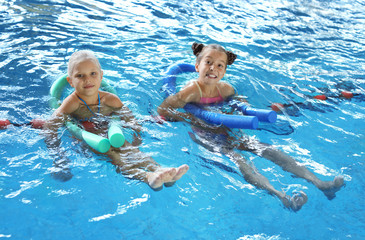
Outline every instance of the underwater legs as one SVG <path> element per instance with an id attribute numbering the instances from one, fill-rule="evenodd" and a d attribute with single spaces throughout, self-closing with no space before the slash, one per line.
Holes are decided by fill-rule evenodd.
<path id="1" fill-rule="evenodd" d="M 256 141 L 252 142 L 251 139 L 250 144 L 246 144 L 245 149 L 251 151 L 257 155 L 265 158 L 280 166 L 283 170 L 292 173 L 298 177 L 305 179 L 313 184 L 324 193 L 326 197 L 330 200 L 336 196 L 335 193 L 340 190 L 343 185 L 344 187 L 344 180 L 343 176 L 336 176 L 333 181 L 322 181 L 313 173 L 309 169 L 302 165 L 290 156 L 272 146 Z"/>
<path id="2" fill-rule="evenodd" d="M 283 192 L 276 190 L 271 184 L 267 178 L 262 175 L 253 167 L 248 164 L 245 158 L 241 155 L 232 150 L 228 150 L 230 151 L 225 151 L 225 153 L 239 168 L 245 180 L 249 183 L 260 189 L 267 190 L 271 195 L 275 195 L 281 200 L 285 207 L 289 208 L 291 210 L 296 211 L 300 210 L 305 203 L 306 203 L 308 198 L 304 192 L 300 192 L 296 194 L 292 197 L 290 197 Z"/>
<path id="3" fill-rule="evenodd" d="M 323 181 L 318 178 L 315 174 L 308 170 L 305 166 L 301 165 L 294 159 L 288 155 L 274 148 L 266 148 L 262 153 L 262 157 L 267 159 L 282 167 L 283 170 L 290 172 L 294 174 L 298 177 L 305 179 L 310 182 L 314 184 L 317 188 L 321 190 L 329 200 L 333 199 L 336 196 L 335 193 L 340 190 L 343 185 L 344 187 L 344 180 L 343 176 L 336 176 L 333 181 Z"/>

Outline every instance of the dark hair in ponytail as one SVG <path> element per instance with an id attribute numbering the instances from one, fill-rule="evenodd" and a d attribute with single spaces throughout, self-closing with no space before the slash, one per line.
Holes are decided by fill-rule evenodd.
<path id="1" fill-rule="evenodd" d="M 197 43 L 195 41 L 192 45 L 192 49 L 195 56 L 198 57 L 202 50 L 203 50 L 204 46 L 205 45 L 201 43 Z"/>
<path id="2" fill-rule="evenodd" d="M 200 62 L 203 55 L 202 53 L 208 49 L 213 49 L 226 53 L 227 57 L 227 65 L 229 65 L 233 64 L 233 63 L 237 57 L 237 55 L 230 51 L 226 51 L 223 47 L 217 44 L 210 44 L 206 46 L 203 44 L 194 42 L 192 45 L 192 49 L 194 54 L 197 58 L 196 62 L 198 63 Z"/>

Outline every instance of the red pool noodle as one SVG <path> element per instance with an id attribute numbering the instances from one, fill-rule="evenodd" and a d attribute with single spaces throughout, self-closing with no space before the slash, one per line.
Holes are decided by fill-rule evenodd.
<path id="1" fill-rule="evenodd" d="M 324 95 L 317 95 L 313 97 L 316 99 L 321 100 L 325 100 L 328 98 Z"/>
<path id="2" fill-rule="evenodd" d="M 9 120 L 5 119 L 7 120 L 0 120 L 0 129 L 5 129 L 11 124 Z"/>
<path id="3" fill-rule="evenodd" d="M 271 109 L 276 112 L 281 112 L 281 109 L 285 108 L 284 107 L 284 105 L 280 103 L 272 103 L 271 105 Z"/>
<path id="4" fill-rule="evenodd" d="M 341 96 L 347 99 L 350 99 L 354 96 L 352 92 L 346 91 L 342 91 L 341 94 Z"/>

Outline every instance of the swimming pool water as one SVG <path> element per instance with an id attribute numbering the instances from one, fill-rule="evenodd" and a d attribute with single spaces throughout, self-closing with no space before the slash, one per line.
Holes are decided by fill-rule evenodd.
<path id="1" fill-rule="evenodd" d="M 66 131 L 63 135 L 63 146 L 72 162 L 73 178 L 67 182 L 59 182 L 51 177 L 52 159 L 39 130 L 24 126 L 0 130 L 0 238 L 9 239 L 365 239 L 364 173 L 365 129 L 364 79 L 365 61 L 365 1 L 275 1 L 205 0 L 201 1 L 171 0 L 141 1 L 27 0 L 0 1 L 0 119 L 7 119 L 16 123 L 25 123 L 35 118 L 46 118 L 51 115 L 48 92 L 52 82 L 66 71 L 68 58 L 76 50 L 89 49 L 95 52 L 111 85 L 115 87 L 123 101 L 143 123 L 144 131 L 143 151 L 151 155 L 160 163 L 169 167 L 188 163 L 191 170 L 174 186 L 155 193 L 145 184 L 122 177 L 106 159 L 78 146 Z M 331 202 L 314 186 L 301 179 L 295 178 L 271 162 L 248 153 L 241 153 L 278 188 L 290 194 L 297 189 L 307 192 L 310 201 L 298 212 L 294 213 L 284 208 L 279 200 L 245 182 L 238 170 L 225 156 L 212 153 L 192 141 L 189 136 L 190 127 L 182 123 L 156 124 L 148 120 L 163 99 L 160 80 L 168 67 L 177 62 L 194 63 L 194 56 L 189 48 L 194 41 L 206 43 L 218 43 L 238 54 L 236 62 L 228 68 L 225 78 L 257 108 L 267 108 L 274 102 L 292 104 L 292 109 L 279 116 L 279 120 L 295 130 L 283 136 L 266 130 L 247 130 L 248 134 L 275 145 L 304 164 L 324 180 L 330 180 L 341 173 L 346 179 L 346 185 Z M 355 97 L 349 100 L 338 97 L 343 90 L 355 92 Z M 326 101 L 313 100 L 313 95 L 325 94 L 330 98 Z"/>

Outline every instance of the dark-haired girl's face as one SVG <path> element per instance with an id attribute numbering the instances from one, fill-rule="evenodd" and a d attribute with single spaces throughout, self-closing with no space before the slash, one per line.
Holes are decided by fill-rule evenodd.
<path id="1" fill-rule="evenodd" d="M 226 71 L 227 61 L 227 57 L 226 53 L 213 49 L 208 49 L 202 53 L 203 55 L 199 63 L 196 64 L 196 69 L 198 73 L 199 71 L 199 81 L 202 81 L 202 83 L 207 84 L 215 84 L 223 78 Z"/>

